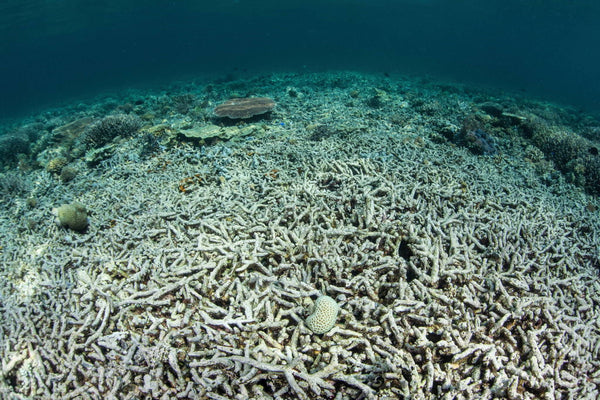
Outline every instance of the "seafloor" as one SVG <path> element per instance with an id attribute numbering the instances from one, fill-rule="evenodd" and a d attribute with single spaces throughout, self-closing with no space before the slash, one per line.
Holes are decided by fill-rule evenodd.
<path id="1" fill-rule="evenodd" d="M 600 207 L 589 165 L 569 170 L 550 148 L 555 141 L 539 139 L 542 133 L 562 132 L 590 143 L 588 161 L 597 155 L 598 121 L 576 110 L 498 92 L 416 78 L 339 72 L 314 74 L 276 74 L 251 78 L 176 83 L 166 88 L 115 94 L 50 110 L 5 129 L 8 136 L 29 133 L 29 150 L 7 161 L 0 179 L 0 310 L 0 398 L 13 399 L 596 399 L 600 394 Z M 77 140 L 95 122 L 111 114 L 137 116 L 144 126 L 127 135 L 116 134 L 99 149 Z M 228 97 L 269 96 L 278 104 L 272 112 L 240 121 L 215 118 L 213 108 Z M 304 323 L 316 298 L 322 294 L 335 298 L 342 309 L 333 330 L 315 336 Z M 83 232 L 57 225 L 52 209 L 75 201 L 87 208 L 89 225 Z M 532 119 L 547 129 L 525 128 Z"/>

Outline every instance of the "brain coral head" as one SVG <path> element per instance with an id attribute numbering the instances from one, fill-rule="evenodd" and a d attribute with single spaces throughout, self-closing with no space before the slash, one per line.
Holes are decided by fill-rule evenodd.
<path id="1" fill-rule="evenodd" d="M 322 334 L 327 332 L 332 329 L 336 322 L 339 310 L 339 306 L 335 300 L 328 296 L 321 296 L 316 300 L 313 313 L 306 319 L 306 325 L 316 334 Z"/>

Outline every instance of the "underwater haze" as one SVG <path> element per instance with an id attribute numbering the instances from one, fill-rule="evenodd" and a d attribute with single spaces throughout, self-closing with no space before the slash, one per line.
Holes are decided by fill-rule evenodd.
<path id="1" fill-rule="evenodd" d="M 600 110 L 600 54 L 600 5 L 593 1 L 515 1 L 371 0 L 278 1 L 227 0 L 215 1 L 76 1 L 6 0 L 0 7 L 0 86 L 2 90 L 0 117 L 4 118 L 27 114 L 43 107 L 108 90 L 156 83 L 189 76 L 211 74 L 232 75 L 246 72 L 349 70 L 423 75 L 527 92 L 531 95 L 575 105 L 591 111 Z"/>

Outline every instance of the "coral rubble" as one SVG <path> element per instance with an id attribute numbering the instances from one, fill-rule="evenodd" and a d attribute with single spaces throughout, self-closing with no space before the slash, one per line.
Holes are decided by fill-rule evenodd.
<path id="1" fill-rule="evenodd" d="M 524 137 L 518 137 L 521 122 L 493 120 L 513 111 L 512 98 L 481 103 L 490 116 L 476 120 L 495 137 L 502 156 L 480 157 L 450 141 L 467 115 L 478 113 L 468 92 L 400 79 L 395 83 L 369 75 L 338 73 L 288 76 L 243 82 L 275 95 L 293 87 L 307 96 L 282 96 L 286 119 L 261 126 L 260 133 L 201 145 L 187 141 L 173 143 L 171 135 L 199 122 L 180 114 L 161 114 L 161 97 L 148 95 L 138 112 L 148 114 L 154 149 L 140 157 L 140 137 L 114 141 L 112 151 L 91 167 L 81 159 L 70 160 L 78 175 L 67 184 L 44 168 L 2 176 L 0 227 L 0 393 L 7 398 L 63 399 L 359 399 L 520 399 L 597 398 L 600 394 L 600 250 L 599 200 L 555 174 L 539 171 L 545 155 Z M 95 211 L 88 228 L 77 234 L 55 225 L 48 217 L 52 206 L 71 196 Z M 330 317 L 316 335 L 307 324 L 313 300 L 326 293 L 340 307 L 333 324 Z M 375 108 L 368 105 L 366 88 L 383 87 L 387 97 Z M 90 127 L 104 143 L 118 133 Z M 225 83 L 213 85 L 208 96 L 217 97 L 228 90 Z M 324 134 L 313 140 L 315 125 L 345 134 Z"/>

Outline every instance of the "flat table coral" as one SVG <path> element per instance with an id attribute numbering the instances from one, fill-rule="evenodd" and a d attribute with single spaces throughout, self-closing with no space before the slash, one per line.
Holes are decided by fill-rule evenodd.
<path id="1" fill-rule="evenodd" d="M 255 97 L 251 98 L 236 98 L 230 99 L 219 105 L 213 110 L 218 117 L 227 117 L 231 119 L 246 119 L 251 117 L 269 112 L 274 108 L 276 104 L 272 99 L 265 97 Z"/>

